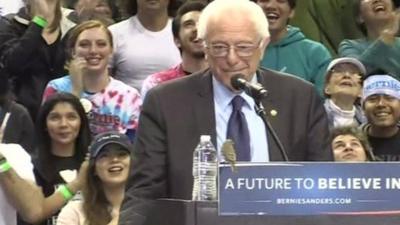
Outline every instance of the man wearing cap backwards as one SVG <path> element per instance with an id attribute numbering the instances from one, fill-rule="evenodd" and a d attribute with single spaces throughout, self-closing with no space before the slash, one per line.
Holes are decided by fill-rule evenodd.
<path id="1" fill-rule="evenodd" d="M 400 161 L 400 131 L 399 127 L 400 115 L 400 81 L 388 75 L 372 75 L 364 81 L 363 95 L 362 98 L 364 112 L 368 120 L 368 124 L 364 125 L 363 129 L 367 134 L 374 153 L 377 157 L 385 161 Z"/>
<path id="2" fill-rule="evenodd" d="M 357 101 L 361 96 L 362 86 L 362 82 L 361 78 L 365 73 L 365 68 L 361 62 L 354 58 L 337 58 L 328 65 L 327 72 L 325 79 L 325 84 L 324 93 L 327 98 L 325 101 L 324 105 L 328 115 L 329 125 L 330 129 L 340 126 L 349 126 L 353 125 L 357 126 L 365 122 L 366 122 L 363 112 Z"/>

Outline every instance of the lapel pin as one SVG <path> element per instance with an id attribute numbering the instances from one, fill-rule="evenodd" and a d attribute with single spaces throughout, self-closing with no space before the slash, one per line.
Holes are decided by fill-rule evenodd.
<path id="1" fill-rule="evenodd" d="M 270 111 L 270 115 L 273 116 L 277 116 L 278 112 L 274 109 L 273 109 Z"/>

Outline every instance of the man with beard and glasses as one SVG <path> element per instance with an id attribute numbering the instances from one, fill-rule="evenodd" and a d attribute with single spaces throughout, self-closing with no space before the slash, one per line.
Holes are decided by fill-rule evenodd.
<path id="1" fill-rule="evenodd" d="M 181 77 L 204 69 L 209 66 L 206 61 L 203 46 L 197 37 L 197 23 L 202 10 L 206 5 L 205 3 L 198 1 L 190 1 L 183 4 L 178 10 L 177 14 L 172 23 L 172 30 L 175 43 L 181 52 L 182 62 L 178 65 L 169 69 L 151 75 L 144 80 L 141 91 L 142 100 L 148 91 L 148 90 L 163 82 Z"/>

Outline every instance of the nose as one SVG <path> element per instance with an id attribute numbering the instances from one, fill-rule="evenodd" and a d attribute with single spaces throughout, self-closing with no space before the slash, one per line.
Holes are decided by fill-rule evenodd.
<path id="1" fill-rule="evenodd" d="M 67 126 L 68 122 L 68 119 L 63 117 L 64 118 L 61 118 L 60 122 L 60 126 Z"/>
<path id="2" fill-rule="evenodd" d="M 234 47 L 233 46 L 229 46 L 231 47 L 229 48 L 228 53 L 226 57 L 227 58 L 227 62 L 229 65 L 233 65 L 237 64 L 240 60 L 240 58 L 237 54 Z"/>
<path id="3" fill-rule="evenodd" d="M 270 9 L 276 9 L 276 0 L 269 0 L 265 1 L 261 4 L 263 4 L 265 8 Z"/>
<path id="4" fill-rule="evenodd" d="M 354 150 L 352 146 L 351 147 L 351 143 L 346 143 L 345 148 L 345 152 L 352 151 Z"/>
<path id="5" fill-rule="evenodd" d="M 385 98 L 383 96 L 379 96 L 379 98 L 377 104 L 379 106 L 384 106 L 386 103 Z"/>
<path id="6" fill-rule="evenodd" d="M 92 44 L 89 49 L 89 52 L 92 53 L 97 51 L 97 46 L 94 44 Z"/>
<path id="7" fill-rule="evenodd" d="M 344 71 L 343 73 L 343 77 L 348 78 L 352 75 L 352 72 L 348 71 Z"/>

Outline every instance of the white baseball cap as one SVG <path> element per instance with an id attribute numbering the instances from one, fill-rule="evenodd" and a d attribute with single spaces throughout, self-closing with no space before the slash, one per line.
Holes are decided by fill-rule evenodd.
<path id="1" fill-rule="evenodd" d="M 342 63 L 349 63 L 354 65 L 359 69 L 361 73 L 365 75 L 366 73 L 366 69 L 364 65 L 358 60 L 355 58 L 347 57 L 343 57 L 341 58 L 337 58 L 331 61 L 327 68 L 327 71 L 329 71 L 335 66 Z"/>

